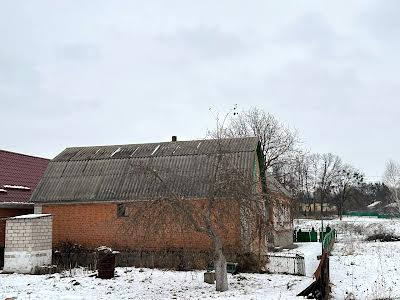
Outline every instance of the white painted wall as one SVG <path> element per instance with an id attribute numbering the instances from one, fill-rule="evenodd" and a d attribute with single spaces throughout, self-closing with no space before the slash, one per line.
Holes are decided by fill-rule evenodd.
<path id="1" fill-rule="evenodd" d="M 34 273 L 38 267 L 51 264 L 52 258 L 52 216 L 48 214 L 28 214 L 7 219 L 6 224 L 4 260 L 4 266 L 3 271 L 17 273 Z"/>
<path id="2" fill-rule="evenodd" d="M 34 274 L 37 266 L 50 265 L 52 260 L 52 250 L 51 250 L 27 251 L 19 251 L 5 252 L 4 256 L 5 258 L 3 271 L 6 272 L 13 273 Z"/>

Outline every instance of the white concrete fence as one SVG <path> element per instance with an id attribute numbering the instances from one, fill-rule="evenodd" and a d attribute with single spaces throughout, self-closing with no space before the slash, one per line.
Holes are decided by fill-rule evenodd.
<path id="1" fill-rule="evenodd" d="M 278 254 L 268 254 L 267 256 L 268 260 L 267 265 L 267 271 L 273 273 L 291 274 L 296 275 L 306 275 L 305 268 L 305 257 L 298 254 L 282 254 L 276 253 Z"/>

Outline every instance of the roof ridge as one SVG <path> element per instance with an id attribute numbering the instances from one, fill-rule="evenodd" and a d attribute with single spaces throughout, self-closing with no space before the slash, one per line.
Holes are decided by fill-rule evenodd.
<path id="1" fill-rule="evenodd" d="M 16 155 L 29 157 L 45 160 L 51 161 L 49 160 L 51 159 L 47 158 L 41 157 L 33 155 L 26 154 L 12 151 L 1 149 L 0 148 L 0 152 L 4 152 L 9 153 Z"/>
<path id="2" fill-rule="evenodd" d="M 140 156 L 128 157 L 110 157 L 98 158 L 92 159 L 94 158 L 86 159 L 75 159 L 72 161 L 81 161 L 102 160 L 107 160 L 114 159 L 112 160 L 126 159 L 147 158 L 168 157 L 180 157 L 191 156 L 210 155 L 214 155 L 220 153 L 218 152 L 212 152 L 208 153 L 199 153 L 181 154 L 177 155 L 171 154 L 159 156 L 156 155 L 152 156 L 144 155 Z M 233 151 L 225 152 L 228 154 L 238 153 L 242 153 L 255 152 L 255 148 L 254 150 L 247 150 Z M 62 162 L 71 161 L 69 160 L 64 160 L 66 161 L 60 160 L 54 160 L 54 162 Z"/>
<path id="3" fill-rule="evenodd" d="M 178 143 L 187 142 L 193 142 L 212 141 L 216 141 L 220 139 L 213 138 L 209 139 L 206 138 L 204 139 L 185 140 L 171 141 L 150 142 L 138 143 L 121 144 L 101 145 L 95 145 L 77 146 L 67 147 L 63 150 L 70 149 L 86 148 L 97 147 L 117 147 L 126 146 L 139 145 L 160 144 Z M 236 137 L 222 138 L 219 140 L 230 140 L 249 139 L 258 139 L 258 137 L 256 136 L 247 136 L 245 137 Z"/>

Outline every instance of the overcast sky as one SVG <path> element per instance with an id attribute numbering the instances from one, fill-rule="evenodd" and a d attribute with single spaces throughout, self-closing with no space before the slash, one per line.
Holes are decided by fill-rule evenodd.
<path id="1" fill-rule="evenodd" d="M 400 104 L 397 98 L 400 94 L 399 58 L 400 48 L 400 0 L 355 1 L 232 1 L 172 1 L 12 1 L 0 0 L 0 148 L 8 150 L 51 158 L 68 146 L 115 144 L 168 141 L 173 134 L 182 139 L 204 138 L 207 129 L 215 125 L 209 108 L 224 114 L 236 103 L 241 110 L 254 106 L 272 113 L 289 126 L 298 130 L 306 148 L 314 152 L 332 152 L 342 156 L 345 161 L 363 170 L 369 178 L 379 180 L 384 168 L 385 161 L 390 158 L 400 160 L 399 118 Z"/>

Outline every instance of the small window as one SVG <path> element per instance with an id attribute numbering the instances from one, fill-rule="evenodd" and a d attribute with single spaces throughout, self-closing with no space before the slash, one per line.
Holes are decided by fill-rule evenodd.
<path id="1" fill-rule="evenodd" d="M 118 204 L 117 207 L 117 217 L 126 217 L 128 216 L 127 211 L 126 205 L 124 204 Z"/>

